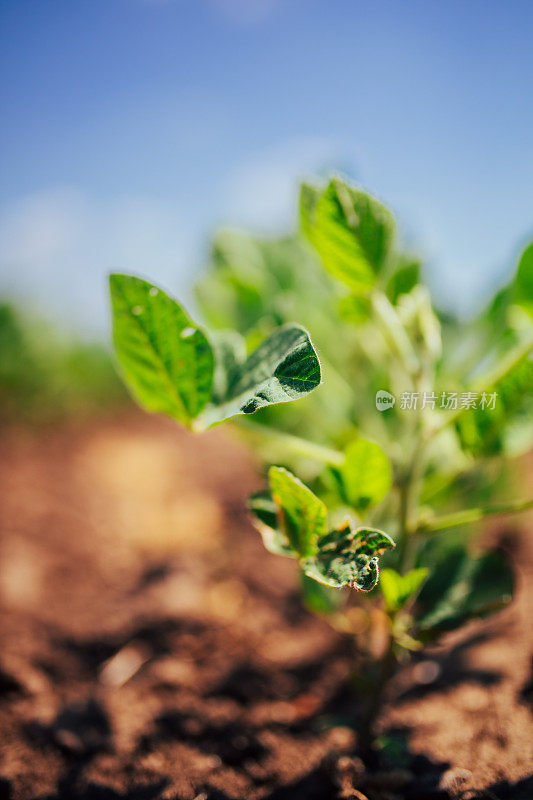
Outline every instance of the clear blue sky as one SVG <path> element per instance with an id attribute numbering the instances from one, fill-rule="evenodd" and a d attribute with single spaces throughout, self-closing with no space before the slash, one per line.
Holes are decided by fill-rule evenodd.
<path id="1" fill-rule="evenodd" d="M 533 234 L 533 7 L 531 0 L 141 0 L 0 0 L 0 51 L 1 87 L 0 292 L 30 300 L 66 322 L 88 330 L 103 331 L 106 314 L 104 274 L 119 267 L 143 273 L 184 295 L 204 261 L 208 233 L 219 223 L 273 230 L 291 225 L 296 178 L 336 167 L 347 172 L 395 208 L 407 238 L 427 256 L 434 293 L 446 304 L 466 311 L 508 271 L 520 246 Z"/>

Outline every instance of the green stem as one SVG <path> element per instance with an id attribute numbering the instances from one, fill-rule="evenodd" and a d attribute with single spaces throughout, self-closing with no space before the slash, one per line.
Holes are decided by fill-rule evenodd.
<path id="1" fill-rule="evenodd" d="M 368 752 L 371 748 L 374 737 L 374 728 L 375 722 L 382 707 L 386 688 L 396 669 L 397 663 L 394 647 L 394 641 L 391 635 L 387 651 L 383 657 L 379 666 L 379 673 L 372 690 L 367 707 L 364 714 L 360 729 L 360 741 L 362 752 Z"/>
<path id="2" fill-rule="evenodd" d="M 419 362 L 407 333 L 396 311 L 385 294 L 381 291 L 376 291 L 371 295 L 372 309 L 381 326 L 381 331 L 392 352 L 400 359 L 407 374 L 414 378 L 419 371 Z"/>
<path id="3" fill-rule="evenodd" d="M 323 463 L 339 467 L 344 463 L 345 457 L 342 452 L 309 441 L 288 433 L 275 429 L 263 424 L 240 417 L 235 420 L 243 429 L 278 442 L 290 450 L 295 454 L 310 459 L 319 463 Z"/>
<path id="4" fill-rule="evenodd" d="M 422 526 L 419 530 L 422 532 L 434 532 L 476 522 L 493 515 L 511 514 L 518 513 L 533 508 L 533 498 L 525 501 L 517 501 L 490 507 L 469 509 L 460 511 L 437 517 Z"/>

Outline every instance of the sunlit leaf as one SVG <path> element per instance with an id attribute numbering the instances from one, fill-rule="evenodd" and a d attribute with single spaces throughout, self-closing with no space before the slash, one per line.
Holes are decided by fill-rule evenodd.
<path id="1" fill-rule="evenodd" d="M 414 569 L 403 575 L 392 569 L 389 568 L 382 570 L 380 578 L 380 588 L 385 600 L 386 605 L 389 612 L 396 612 L 405 606 L 408 602 L 414 598 L 428 574 L 428 570 L 424 568 Z"/>
<path id="2" fill-rule="evenodd" d="M 371 289 L 388 256 L 394 233 L 394 223 L 391 213 L 373 197 L 344 183 L 339 179 L 333 179 L 321 194 L 306 185 L 302 188 L 300 207 L 302 231 L 316 249 L 327 271 L 348 286 L 356 294 L 366 293 Z"/>
<path id="3" fill-rule="evenodd" d="M 390 463 L 385 453 L 376 443 L 363 439 L 357 439 L 348 445 L 345 451 L 345 462 L 340 471 L 345 497 L 348 503 L 358 510 L 362 511 L 380 502 L 390 489 L 392 480 Z"/>
<path id="4" fill-rule="evenodd" d="M 513 299 L 516 304 L 521 306 L 533 316 L 533 241 L 523 252 L 520 259 L 516 276 L 514 281 L 513 292 Z"/>
<path id="5" fill-rule="evenodd" d="M 278 329 L 266 340 L 242 363 L 232 360 L 231 374 L 226 382 L 226 390 L 223 396 L 218 395 L 215 402 L 211 403 L 202 418 L 206 426 L 239 414 L 250 414 L 265 406 L 286 402 L 304 397 L 321 383 L 320 362 L 306 330 L 297 325 L 287 325 Z M 217 378 L 217 386 L 222 385 L 222 380 Z M 220 361 L 217 365 L 217 371 L 220 366 Z"/>
<path id="6" fill-rule="evenodd" d="M 404 257 L 399 260 L 398 265 L 387 282 L 386 289 L 387 295 L 392 303 L 395 305 L 399 297 L 403 294 L 409 293 L 420 281 L 421 265 L 418 260 Z"/>
<path id="7" fill-rule="evenodd" d="M 204 333 L 192 320 L 180 304 L 161 289 L 145 280 L 129 275 L 114 274 L 109 277 L 113 317 L 113 333 L 115 348 L 125 382 L 138 402 L 149 411 L 164 413 L 187 425 L 202 411 L 210 398 L 214 363 L 212 348 Z"/>
<path id="8" fill-rule="evenodd" d="M 298 555 L 305 558 L 312 555 L 316 552 L 318 539 L 326 532 L 326 508 L 323 502 L 313 494 L 311 490 L 286 469 L 278 467 L 271 467 L 269 471 L 269 479 L 272 497 L 278 508 L 279 528 L 284 531 L 291 546 Z"/>

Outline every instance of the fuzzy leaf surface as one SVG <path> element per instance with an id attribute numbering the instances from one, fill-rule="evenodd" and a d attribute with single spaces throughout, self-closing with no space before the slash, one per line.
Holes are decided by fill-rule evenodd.
<path id="1" fill-rule="evenodd" d="M 114 345 L 124 380 L 137 401 L 149 411 L 164 413 L 187 425 L 196 418 L 209 401 L 213 377 L 214 361 L 212 348 L 205 335 L 178 302 L 161 289 L 147 281 L 130 275 L 112 274 L 110 278 Z"/>
<path id="2" fill-rule="evenodd" d="M 307 185 L 302 188 L 300 207 L 302 231 L 316 249 L 327 271 L 348 286 L 356 294 L 365 294 L 371 289 L 388 255 L 394 234 L 394 223 L 391 213 L 374 198 L 364 192 L 349 186 L 338 179 L 333 179 L 321 194 Z"/>
<path id="3" fill-rule="evenodd" d="M 307 331 L 299 325 L 289 324 L 279 328 L 261 344 L 241 364 L 233 358 L 231 362 L 231 371 L 226 381 L 226 389 L 223 396 L 218 395 L 204 414 L 205 423 L 209 425 L 239 414 L 250 414 L 267 405 L 287 402 L 304 397 L 321 383 L 321 372 L 320 363 Z M 217 362 L 217 372 L 228 364 L 228 352 L 223 363 Z M 221 386 L 224 382 L 218 377 L 216 386 Z"/>
<path id="4" fill-rule="evenodd" d="M 325 534 L 327 511 L 323 502 L 307 487 L 288 470 L 278 467 L 271 467 L 269 471 L 269 478 L 272 497 L 278 508 L 279 527 L 284 531 L 292 548 L 300 557 L 305 558 L 311 556 L 316 552 L 318 539 Z"/>

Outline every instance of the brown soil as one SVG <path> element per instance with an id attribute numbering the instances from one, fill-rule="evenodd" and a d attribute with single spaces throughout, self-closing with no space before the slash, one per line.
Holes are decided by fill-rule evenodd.
<path id="1" fill-rule="evenodd" d="M 245 452 L 217 431 L 193 440 L 166 421 L 134 415 L 120 422 L 109 421 L 82 428 L 33 433 L 12 429 L 3 432 L 0 460 L 1 507 L 0 574 L 0 799 L 45 798 L 115 800 L 262 798 L 294 800 L 332 798 L 533 798 L 531 682 L 533 544 L 522 535 L 512 544 L 521 578 L 517 598 L 509 609 L 489 621 L 475 623 L 405 669 L 390 688 L 389 703 L 381 721 L 384 749 L 366 767 L 357 757 L 356 733 L 350 725 L 349 648 L 340 635 L 301 608 L 292 562 L 266 554 L 246 517 L 242 501 L 259 482 Z"/>

